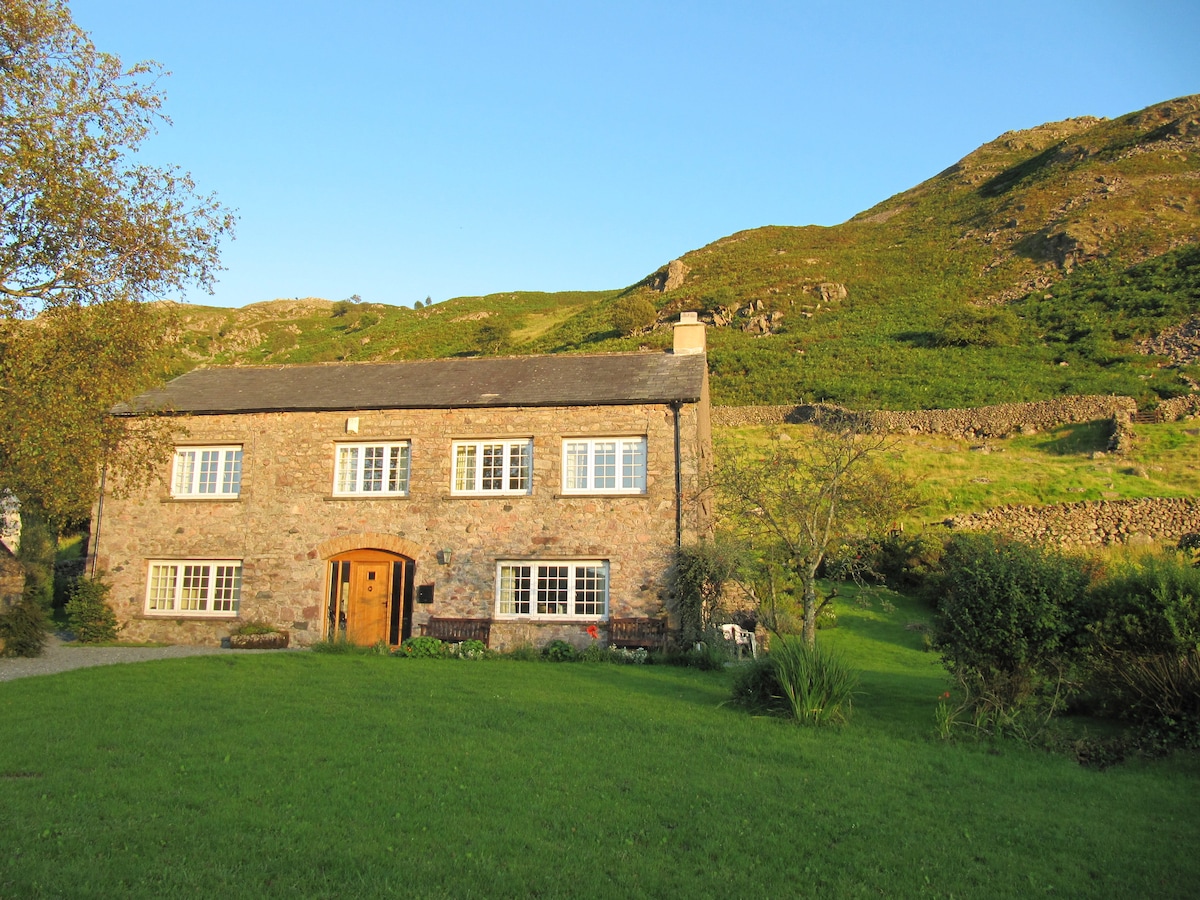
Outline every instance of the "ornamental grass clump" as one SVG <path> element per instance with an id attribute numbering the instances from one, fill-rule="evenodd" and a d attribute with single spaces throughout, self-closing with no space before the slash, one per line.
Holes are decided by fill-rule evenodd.
<path id="1" fill-rule="evenodd" d="M 858 686 L 858 675 L 836 652 L 815 644 L 810 646 L 798 635 L 782 635 L 774 642 L 769 659 L 773 664 L 780 693 L 792 715 L 802 724 L 809 725 L 841 724 L 847 721 L 851 712 L 853 698 Z"/>

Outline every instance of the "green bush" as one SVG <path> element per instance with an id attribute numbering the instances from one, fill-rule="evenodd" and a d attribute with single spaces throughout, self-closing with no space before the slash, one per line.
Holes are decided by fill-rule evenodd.
<path id="1" fill-rule="evenodd" d="M 488 649 L 486 645 L 483 641 L 475 639 L 469 639 L 462 642 L 455 646 L 455 655 L 460 658 L 465 659 L 482 659 L 488 657 Z"/>
<path id="2" fill-rule="evenodd" d="M 779 689 L 792 714 L 800 723 L 808 725 L 821 725 L 845 722 L 850 715 L 853 697 L 858 685 L 858 676 L 838 654 L 819 645 L 809 646 L 797 635 L 780 635 L 773 643 L 770 659 L 774 666 Z"/>
<path id="3" fill-rule="evenodd" d="M 645 330 L 655 323 L 657 316 L 657 311 L 654 305 L 645 297 L 638 295 L 629 295 L 618 300 L 613 306 L 612 317 L 613 327 L 623 336 L 629 336 Z"/>
<path id="4" fill-rule="evenodd" d="M 1020 709 L 1051 711 L 1064 700 L 1061 691 L 1079 650 L 1080 610 L 1089 580 L 1083 561 L 1050 549 L 1035 547 L 994 534 L 960 534 L 951 539 L 942 558 L 942 573 L 935 581 L 938 597 L 934 640 L 945 664 L 971 702 L 973 720 L 985 729 L 989 722 L 1008 723 Z"/>
<path id="5" fill-rule="evenodd" d="M 574 646 L 563 640 L 555 640 L 550 642 L 543 648 L 542 653 L 543 658 L 549 661 L 556 662 L 564 662 L 575 661 L 579 659 L 579 653 Z"/>
<path id="6" fill-rule="evenodd" d="M 68 597 L 65 607 L 69 628 L 80 643 L 97 643 L 116 640 L 118 628 L 116 615 L 107 601 L 110 587 L 96 579 L 78 578 L 73 581 L 68 591 Z"/>
<path id="7" fill-rule="evenodd" d="M 25 597 L 0 618 L 0 642 L 3 646 L 3 654 L 7 656 L 20 657 L 36 657 L 42 654 L 48 638 L 49 621 L 43 606 L 35 600 Z"/>
<path id="8" fill-rule="evenodd" d="M 778 679 L 775 661 L 769 656 L 762 656 L 738 667 L 735 672 L 732 690 L 732 702 L 755 712 L 771 714 L 791 714 L 790 706 L 786 700 Z"/>
<path id="9" fill-rule="evenodd" d="M 1182 655 L 1200 646 L 1200 573 L 1182 553 L 1147 555 L 1118 567 L 1089 592 L 1086 616 L 1094 644 L 1108 652 L 1122 652 L 1143 655 Z"/>
<path id="10" fill-rule="evenodd" d="M 1196 746 L 1200 741 L 1200 572 L 1182 552 L 1148 556 L 1122 565 L 1094 587 L 1088 597 L 1089 666 L 1088 690 L 1093 712 L 1125 719 L 1135 725 L 1144 741 L 1159 747 Z"/>
<path id="11" fill-rule="evenodd" d="M 414 636 L 404 640 L 396 654 L 410 658 L 435 658 L 449 656 L 449 646 L 439 639 L 427 636 Z"/>

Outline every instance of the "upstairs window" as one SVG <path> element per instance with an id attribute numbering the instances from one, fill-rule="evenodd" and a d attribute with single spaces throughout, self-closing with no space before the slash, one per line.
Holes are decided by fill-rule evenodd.
<path id="1" fill-rule="evenodd" d="M 608 563 L 604 561 L 512 561 L 499 563 L 497 569 L 497 594 L 496 609 L 498 617 L 605 619 L 608 611 Z"/>
<path id="2" fill-rule="evenodd" d="M 563 493 L 646 493 L 646 437 L 629 438 L 569 439 L 563 442 Z"/>
<path id="3" fill-rule="evenodd" d="M 242 564 L 240 560 L 151 560 L 149 567 L 145 612 L 150 615 L 233 617 L 237 615 L 241 592 Z"/>
<path id="4" fill-rule="evenodd" d="M 530 492 L 532 462 L 532 439 L 513 440 L 455 441 L 453 446 L 452 494 L 526 494 Z"/>
<path id="5" fill-rule="evenodd" d="M 212 447 L 182 447 L 176 449 L 172 482 L 172 496 L 187 498 L 205 498 L 238 497 L 240 493 L 242 462 L 242 448 L 238 446 L 216 446 Z"/>
<path id="6" fill-rule="evenodd" d="M 333 494 L 337 496 L 406 496 L 409 488 L 410 443 L 406 441 L 397 442 L 338 444 L 336 448 L 336 458 Z"/>

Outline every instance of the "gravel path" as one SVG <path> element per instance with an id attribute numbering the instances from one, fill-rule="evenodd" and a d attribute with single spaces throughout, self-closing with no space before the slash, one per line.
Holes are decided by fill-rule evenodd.
<path id="1" fill-rule="evenodd" d="M 235 653 L 248 654 L 290 652 L 286 650 L 236 650 L 215 646 L 176 645 L 161 647 L 89 647 L 66 641 L 59 635 L 52 635 L 41 657 L 32 658 L 0 658 L 0 682 L 31 676 L 53 674 L 79 668 L 202 655 L 211 655 Z"/>

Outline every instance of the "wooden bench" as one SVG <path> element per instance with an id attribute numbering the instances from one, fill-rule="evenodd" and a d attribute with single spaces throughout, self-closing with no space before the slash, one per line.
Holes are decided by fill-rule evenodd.
<path id="1" fill-rule="evenodd" d="M 467 640 L 477 640 L 489 645 L 491 620 L 487 619 L 444 617 L 431 617 L 427 622 L 419 626 L 421 634 L 451 643 L 460 643 Z"/>
<path id="2" fill-rule="evenodd" d="M 666 647 L 667 631 L 667 620 L 663 618 L 611 618 L 608 624 L 610 645 L 620 648 L 631 648 L 662 649 Z"/>

